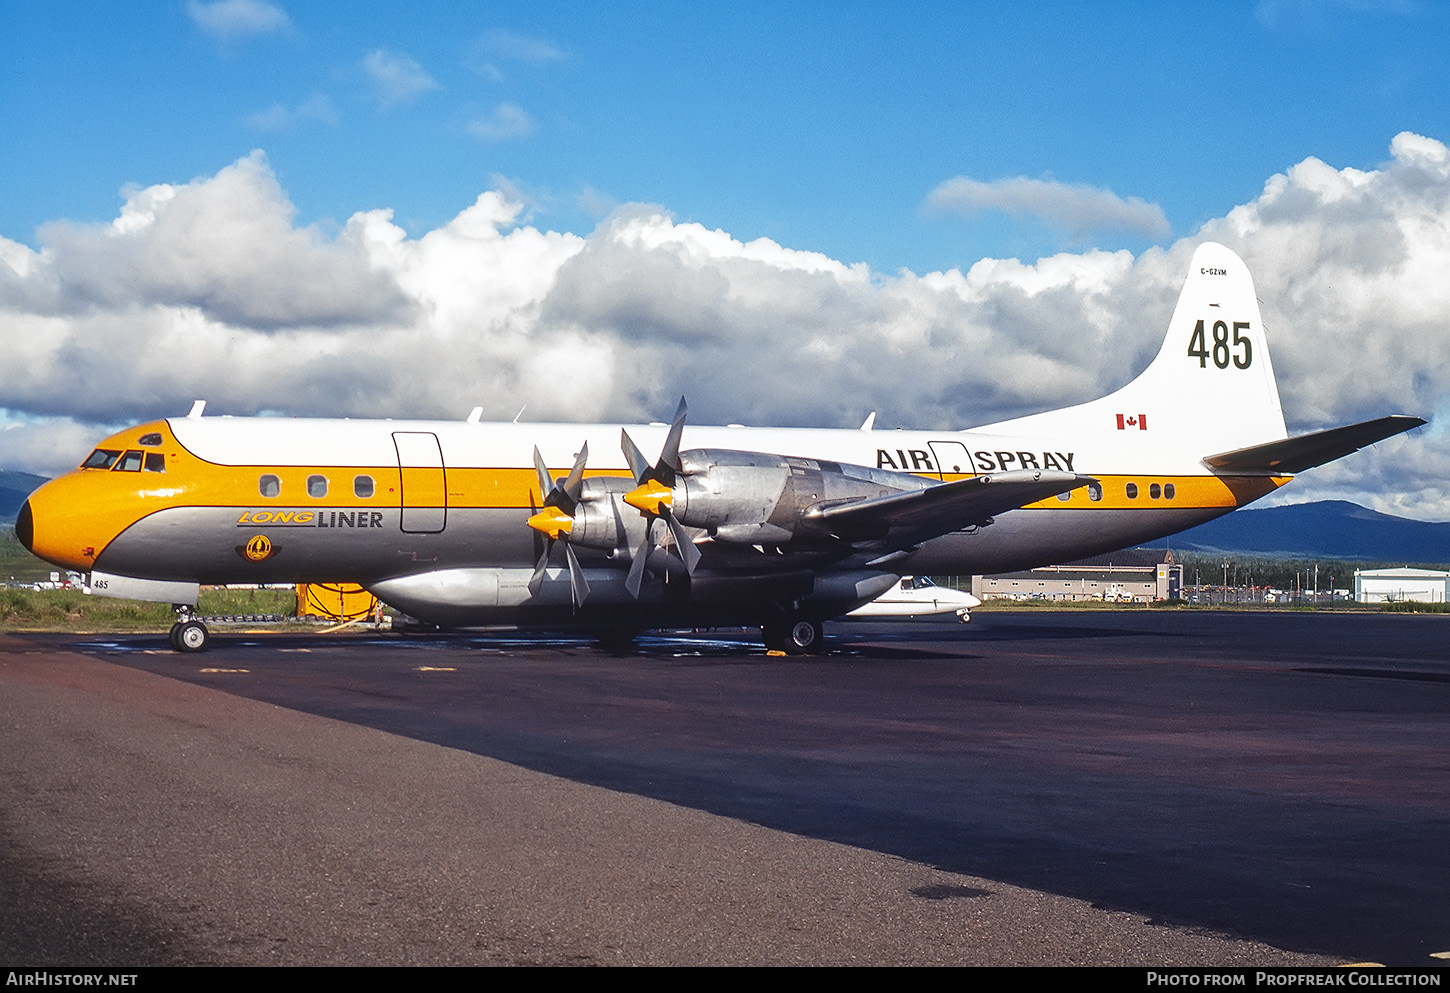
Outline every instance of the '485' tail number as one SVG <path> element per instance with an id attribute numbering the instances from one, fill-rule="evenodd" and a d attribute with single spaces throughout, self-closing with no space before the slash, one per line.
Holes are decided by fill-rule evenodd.
<path id="1" fill-rule="evenodd" d="M 1232 322 L 1232 343 L 1228 324 L 1220 319 L 1212 324 L 1212 348 L 1208 345 L 1205 319 L 1199 319 L 1188 343 L 1187 356 L 1199 358 L 1200 368 L 1206 368 L 1210 357 L 1218 369 L 1227 369 L 1231 361 L 1238 369 L 1247 369 L 1251 364 L 1253 355 L 1251 341 L 1244 333 L 1251 325 L 1247 322 Z"/>

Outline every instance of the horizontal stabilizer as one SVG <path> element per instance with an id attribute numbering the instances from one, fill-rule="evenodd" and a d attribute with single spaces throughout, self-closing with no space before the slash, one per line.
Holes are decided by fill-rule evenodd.
<path id="1" fill-rule="evenodd" d="M 1207 457 L 1202 460 L 1205 465 L 1217 472 L 1294 474 L 1340 458 L 1366 446 L 1427 423 L 1423 418 L 1404 415 L 1392 415 L 1373 420 L 1235 450 Z"/>
<path id="2" fill-rule="evenodd" d="M 813 508 L 805 511 L 804 519 L 812 526 L 845 540 L 890 539 L 897 544 L 909 544 L 972 526 L 988 524 L 995 515 L 1092 483 L 1094 478 L 1063 471 L 1037 470 L 1017 470 L 973 477 L 913 491 Z"/>

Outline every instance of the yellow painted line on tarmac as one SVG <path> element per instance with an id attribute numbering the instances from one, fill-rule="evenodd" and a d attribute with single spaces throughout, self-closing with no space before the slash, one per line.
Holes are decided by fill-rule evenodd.
<path id="1" fill-rule="evenodd" d="M 1430 953 L 1430 957 L 1443 960 L 1450 959 L 1450 951 L 1443 951 L 1439 952 Z"/>
<path id="2" fill-rule="evenodd" d="M 203 667 L 198 672 L 209 674 L 247 674 L 250 670 L 242 668 L 229 668 Z"/>
<path id="3" fill-rule="evenodd" d="M 425 672 L 455 672 L 457 671 L 456 667 L 445 667 L 419 666 L 416 671 Z"/>

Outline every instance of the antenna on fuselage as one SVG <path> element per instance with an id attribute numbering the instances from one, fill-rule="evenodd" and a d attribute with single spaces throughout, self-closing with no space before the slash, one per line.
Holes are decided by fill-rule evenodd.
<path id="1" fill-rule="evenodd" d="M 199 399 L 195 400 L 187 416 L 189 419 L 198 419 L 202 417 L 206 404 L 205 400 Z"/>

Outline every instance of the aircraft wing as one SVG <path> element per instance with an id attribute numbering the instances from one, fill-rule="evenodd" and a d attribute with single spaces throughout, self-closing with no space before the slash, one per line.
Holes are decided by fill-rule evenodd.
<path id="1" fill-rule="evenodd" d="M 973 477 L 918 490 L 815 507 L 804 512 L 804 520 L 813 527 L 847 541 L 887 539 L 905 545 L 976 525 L 985 525 L 996 515 L 1092 483 L 1094 478 L 1063 471 L 1017 470 Z"/>
<path id="2" fill-rule="evenodd" d="M 1366 446 L 1427 423 L 1423 418 L 1401 415 L 1392 415 L 1368 421 L 1230 451 L 1206 457 L 1202 461 L 1208 468 L 1221 472 L 1294 474 L 1340 458 Z"/>

